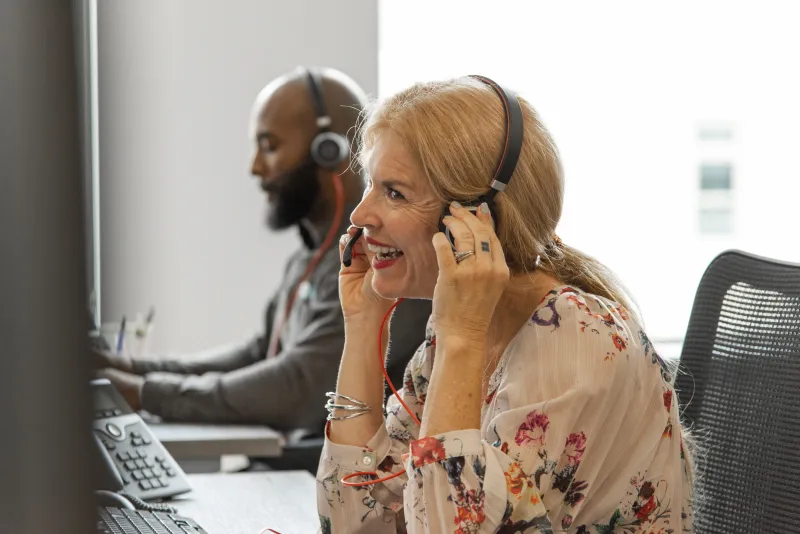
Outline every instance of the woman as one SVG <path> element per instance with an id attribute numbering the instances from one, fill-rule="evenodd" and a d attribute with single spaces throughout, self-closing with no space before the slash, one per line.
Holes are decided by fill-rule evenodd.
<path id="1" fill-rule="evenodd" d="M 363 227 L 351 265 L 340 272 L 340 296 L 346 323 L 346 339 L 336 393 L 331 395 L 328 434 L 318 473 L 318 500 L 323 532 L 536 533 L 688 532 L 692 530 L 691 475 L 670 374 L 646 337 L 621 285 L 603 265 L 560 242 L 554 233 L 562 211 L 563 179 L 556 147 L 531 106 L 521 99 L 525 135 L 513 179 L 493 203 L 498 230 L 485 203 L 474 214 L 453 201 L 474 199 L 486 192 L 503 146 L 506 123 L 498 93 L 476 79 L 467 78 L 438 83 L 418 84 L 388 99 L 372 111 L 362 127 L 362 158 L 369 175 L 369 187 L 351 217 L 354 226 L 340 246 Z M 398 298 L 434 299 L 426 340 L 408 366 L 400 396 L 410 412 L 393 395 L 382 412 L 383 375 L 376 342 L 385 315 Z M 450 208 L 444 223 L 455 238 L 456 255 L 438 225 L 444 205 Z M 401 471 L 400 477 L 374 482 Z"/>

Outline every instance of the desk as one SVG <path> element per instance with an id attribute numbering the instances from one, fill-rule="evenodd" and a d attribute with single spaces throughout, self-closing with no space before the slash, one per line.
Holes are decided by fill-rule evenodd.
<path id="1" fill-rule="evenodd" d="M 269 457 L 277 457 L 281 455 L 283 439 L 281 434 L 264 426 L 250 425 L 220 425 L 177 423 L 159 423 L 153 422 L 148 425 L 156 437 L 187 473 L 194 472 L 215 472 L 220 470 L 220 458 L 224 455 L 235 455 Z"/>
<path id="2" fill-rule="evenodd" d="M 311 534 L 320 530 L 316 502 L 316 483 L 313 476 L 305 471 L 282 471 L 274 472 L 187 475 L 193 491 L 170 502 L 183 515 L 194 519 L 210 534 L 257 534 L 267 526 L 283 534 Z"/>

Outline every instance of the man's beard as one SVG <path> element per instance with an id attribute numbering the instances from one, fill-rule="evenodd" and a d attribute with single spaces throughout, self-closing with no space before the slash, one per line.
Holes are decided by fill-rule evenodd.
<path id="1" fill-rule="evenodd" d="M 267 205 L 266 223 L 269 228 L 275 230 L 283 229 L 297 224 L 302 218 L 307 217 L 313 208 L 320 194 L 320 187 L 317 174 L 317 164 L 310 158 L 297 167 L 284 173 L 275 179 L 261 186 L 264 191 L 273 194 L 273 201 Z"/>

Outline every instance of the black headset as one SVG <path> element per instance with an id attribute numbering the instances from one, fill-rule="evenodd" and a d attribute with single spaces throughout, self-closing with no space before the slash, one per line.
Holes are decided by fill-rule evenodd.
<path id="1" fill-rule="evenodd" d="M 516 94 L 512 91 L 483 76 L 473 75 L 471 77 L 491 87 L 501 100 L 505 116 L 505 132 L 503 148 L 489 190 L 478 198 L 468 201 L 459 201 L 463 206 L 475 213 L 482 202 L 487 202 L 497 231 L 498 225 L 497 215 L 494 207 L 494 199 L 497 193 L 503 192 L 510 181 L 517 164 L 521 152 L 524 135 L 524 122 L 521 106 Z M 363 232 L 363 228 L 359 228 L 354 236 L 350 239 L 345 247 L 343 255 L 343 264 L 348 267 L 351 265 L 353 254 L 352 248 Z M 449 214 L 449 205 L 446 205 L 439 221 L 439 230 L 445 234 L 454 251 L 455 247 L 454 238 L 443 222 L 444 217 Z"/>
<path id="2" fill-rule="evenodd" d="M 524 135 L 524 125 L 521 107 L 516 93 L 483 76 L 473 75 L 471 77 L 491 87 L 501 100 L 505 116 L 505 136 L 504 145 L 489 189 L 484 195 L 469 201 L 458 201 L 466 208 L 473 212 L 477 211 L 481 203 L 487 202 L 497 230 L 498 224 L 497 216 L 494 207 L 494 199 L 497 193 L 503 192 L 511 179 L 521 152 Z M 446 235 L 455 251 L 454 238 L 443 223 L 443 218 L 449 214 L 448 206 L 445 207 L 439 222 L 439 229 Z"/>
<path id="3" fill-rule="evenodd" d="M 343 135 L 330 131 L 332 121 L 327 112 L 324 102 L 322 82 L 317 71 L 305 67 L 307 84 L 311 98 L 315 108 L 316 116 L 317 133 L 310 145 L 310 153 L 312 158 L 320 167 L 331 170 L 336 168 L 348 158 L 350 151 L 348 141 Z"/>

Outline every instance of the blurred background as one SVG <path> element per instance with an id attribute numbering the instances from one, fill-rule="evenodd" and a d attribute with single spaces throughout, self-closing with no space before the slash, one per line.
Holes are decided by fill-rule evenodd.
<path id="1" fill-rule="evenodd" d="M 97 318 L 106 323 L 156 307 L 158 317 L 150 348 L 159 351 L 190 351 L 247 337 L 258 330 L 263 303 L 278 285 L 285 260 L 298 241 L 294 231 L 272 234 L 263 227 L 264 198 L 247 169 L 254 144 L 248 137 L 248 121 L 254 96 L 271 79 L 301 64 L 334 67 L 351 75 L 372 97 L 381 98 L 417 81 L 481 73 L 513 88 L 536 107 L 561 150 L 566 174 L 566 205 L 558 231 L 564 241 L 593 255 L 618 272 L 640 304 L 650 336 L 667 355 L 678 356 L 698 281 L 711 259 L 725 249 L 735 248 L 788 261 L 800 261 L 797 214 L 800 205 L 800 163 L 795 154 L 800 141 L 800 78 L 796 74 L 798 3 L 779 1 L 735 3 L 710 1 L 654 3 L 620 1 L 563 3 L 525 0 L 464 1 L 438 0 L 320 0 L 140 1 L 83 0 L 87 135 L 87 193 L 93 207 L 85 222 L 93 237 L 89 255 Z"/>

